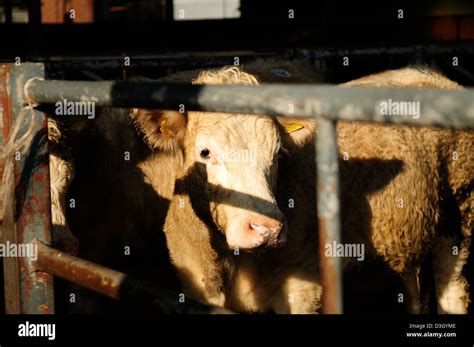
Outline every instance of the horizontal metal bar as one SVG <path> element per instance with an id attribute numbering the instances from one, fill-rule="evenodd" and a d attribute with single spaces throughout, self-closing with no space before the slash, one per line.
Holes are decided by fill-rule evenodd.
<path id="1" fill-rule="evenodd" d="M 186 56 L 182 55 L 170 56 L 154 56 L 150 57 L 136 56 L 130 56 L 129 66 L 124 65 L 125 56 L 107 57 L 91 57 L 85 58 L 81 57 L 54 58 L 42 61 L 45 65 L 46 71 L 71 70 L 91 70 L 98 71 L 124 69 L 165 69 L 172 68 L 189 69 L 228 65 L 233 65 L 237 56 L 239 60 L 239 64 L 243 64 L 258 59 L 267 59 L 272 58 L 289 59 L 292 53 L 285 50 L 281 52 L 255 53 L 243 52 L 236 52 L 232 55 L 200 55 Z"/>
<path id="2" fill-rule="evenodd" d="M 35 242 L 38 246 L 38 258 L 36 262 L 36 269 L 42 271 L 49 273 L 114 299 L 134 303 L 136 302 L 149 307 L 152 306 L 157 312 L 164 313 L 232 313 L 229 311 L 221 308 L 205 305 L 186 298 L 184 303 L 179 301 L 180 295 L 145 282 L 133 278 L 123 273 L 62 252 L 48 246 L 40 242 Z"/>
<path id="3" fill-rule="evenodd" d="M 290 116 L 324 117 L 335 120 L 380 122 L 386 123 L 441 126 L 459 128 L 474 128 L 474 89 L 452 90 L 423 89 L 365 88 L 342 88 L 325 85 L 303 84 L 292 85 L 282 84 L 265 84 L 258 86 L 226 85 L 225 86 L 174 84 L 166 84 L 155 82 L 139 82 L 107 81 L 88 82 L 84 81 L 35 80 L 30 83 L 27 91 L 31 99 L 38 103 L 55 103 L 64 99 L 68 101 L 83 101 L 94 102 L 96 106 L 133 107 L 176 109 L 183 104 L 187 110 L 245 113 Z M 391 101 L 418 102 L 420 106 L 420 117 L 393 115 L 383 115 L 381 103 Z"/>
<path id="4" fill-rule="evenodd" d="M 296 57 L 310 57 L 314 59 L 339 58 L 345 56 L 352 56 L 363 57 L 388 55 L 392 56 L 399 55 L 409 55 L 420 54 L 431 57 L 436 56 L 459 53 L 472 54 L 474 53 L 474 46 L 467 44 L 459 44 L 455 45 L 444 46 L 428 45 L 397 46 L 385 47 L 354 48 L 336 49 L 296 49 Z"/>
<path id="5" fill-rule="evenodd" d="M 68 280 L 74 283 L 78 284 L 114 299 L 119 299 L 119 289 L 120 285 L 124 280 L 126 275 L 117 271 L 104 267 L 59 251 L 49 247 L 37 241 L 38 247 L 38 259 L 36 263 L 36 268 L 50 273 L 54 275 Z"/>
<path id="6" fill-rule="evenodd" d="M 238 57 L 241 63 L 243 63 L 260 58 L 266 59 L 270 58 L 289 59 L 293 56 L 303 59 L 318 59 L 339 58 L 345 56 L 357 56 L 361 57 L 387 55 L 409 55 L 420 54 L 431 57 L 439 55 L 443 56 L 447 54 L 474 54 L 474 47 L 467 45 L 458 44 L 454 46 L 425 46 L 421 45 L 386 47 L 336 49 L 305 49 L 285 50 L 274 52 L 255 52 L 239 51 L 232 54 L 195 54 L 188 56 L 182 54 L 172 55 L 130 55 L 131 66 L 124 66 L 124 56 L 106 56 L 72 57 L 74 56 L 44 58 L 36 61 L 45 64 L 46 71 L 71 70 L 100 70 L 133 69 L 200 68 L 212 66 L 230 65 L 234 64 L 234 58 Z"/>

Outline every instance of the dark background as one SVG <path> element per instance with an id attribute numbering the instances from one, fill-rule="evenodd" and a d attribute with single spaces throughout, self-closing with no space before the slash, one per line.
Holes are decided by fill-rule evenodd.
<path id="1" fill-rule="evenodd" d="M 258 55 L 291 58 L 299 57 L 310 61 L 325 73 L 325 81 L 335 83 L 346 81 L 367 74 L 390 68 L 397 68 L 411 64 L 427 64 L 437 66 L 451 78 L 465 85 L 474 85 L 474 0 L 424 0 L 352 1 L 330 0 L 313 1 L 297 0 L 276 0 L 270 1 L 240 0 L 240 18 L 215 20 L 173 20 L 173 0 L 147 0 L 125 1 L 97 0 L 0 0 L 0 8 L 4 14 L 0 23 L 0 61 L 9 62 L 19 58 L 23 61 L 40 61 L 45 63 L 48 77 L 67 79 L 94 79 L 127 78 L 133 74 L 145 74 L 150 77 L 158 77 L 177 70 L 233 64 L 233 56 L 240 56 L 243 62 Z M 131 67 L 123 66 L 123 56 L 132 57 Z M 342 56 L 350 57 L 350 69 L 342 65 Z M 76 11 L 76 19 L 70 19 L 67 12 L 72 8 Z M 452 66 L 453 55 L 459 58 L 459 66 Z M 403 19 L 398 18 L 398 9 L 403 10 Z M 294 10 L 294 18 L 290 19 L 287 12 Z"/>
<path id="2" fill-rule="evenodd" d="M 232 64 L 235 56 L 240 57 L 242 63 L 257 56 L 280 57 L 288 59 L 301 58 L 309 61 L 325 75 L 324 82 L 337 83 L 382 70 L 414 64 L 426 64 L 438 67 L 450 78 L 466 86 L 474 86 L 474 0 L 444 0 L 350 1 L 328 0 L 318 1 L 240 0 L 240 19 L 173 21 L 173 0 L 148 1 L 64 0 L 0 0 L 0 8 L 3 14 L 0 18 L 0 62 L 14 62 L 17 57 L 24 61 L 44 62 L 48 78 L 91 80 L 110 79 L 125 79 L 135 74 L 156 77 L 182 69 L 199 68 Z M 363 295 L 370 300 L 346 300 L 345 312 L 382 312 L 405 313 L 392 299 L 392 291 L 401 291 L 400 282 L 377 264 L 368 264 L 364 267 L 346 275 L 346 283 L 360 282 L 361 287 L 351 286 L 351 291 L 345 291 L 346 299 L 353 299 Z M 76 20 L 68 19 L 67 12 L 72 8 L 76 10 Z M 124 56 L 131 56 L 131 66 L 123 66 Z M 345 55 L 350 58 L 350 67 L 343 66 L 342 59 Z M 459 57 L 459 66 L 452 66 L 453 56 Z M 288 18 L 289 9 L 294 10 L 295 19 Z M 403 10 L 404 19 L 397 18 L 399 8 Z"/>
<path id="3" fill-rule="evenodd" d="M 190 50 L 219 50 L 266 49 L 306 47 L 316 48 L 321 47 L 358 47 L 417 44 L 460 44 L 474 41 L 474 2 L 469 0 L 425 0 L 351 1 L 331 0 L 315 1 L 293 0 L 276 0 L 270 1 L 240 0 L 240 18 L 219 20 L 172 20 L 173 0 L 143 1 L 32 0 L 26 1 L 2 0 L 0 6 L 6 9 L 4 23 L 0 24 L 0 36 L 2 40 L 1 59 L 18 56 L 33 58 L 50 56 L 55 54 L 94 55 L 129 52 L 164 52 Z M 10 7 L 18 10 L 23 9 L 29 13 L 29 24 L 14 23 L 7 14 Z M 76 19 L 68 19 L 67 11 L 72 8 L 76 10 Z M 288 19 L 288 9 L 294 9 L 294 19 Z M 404 9 L 404 19 L 398 19 L 398 9 Z"/>

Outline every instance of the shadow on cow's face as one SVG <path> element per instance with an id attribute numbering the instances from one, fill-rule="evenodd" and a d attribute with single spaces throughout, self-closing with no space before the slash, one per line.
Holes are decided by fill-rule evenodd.
<path id="1" fill-rule="evenodd" d="M 180 113 L 176 111 L 133 109 L 131 115 L 139 129 L 144 133 L 145 140 L 151 148 L 166 152 L 183 151 L 185 159 L 183 171 L 188 173 L 197 168 L 196 173 L 203 183 L 202 189 L 196 193 L 203 198 L 207 199 L 213 222 L 217 228 L 225 233 L 227 243 L 229 247 L 249 250 L 266 247 L 278 247 L 286 241 L 286 234 L 284 217 L 277 205 L 275 197 L 278 172 L 278 157 L 282 146 L 289 151 L 297 150 L 314 138 L 315 124 L 310 120 L 251 115 L 198 112 Z"/>
<path id="2" fill-rule="evenodd" d="M 205 193 L 208 197 L 210 210 L 213 221 L 217 228 L 225 233 L 226 240 L 229 247 L 247 250 L 266 247 L 278 247 L 286 241 L 286 232 L 284 217 L 277 205 L 275 197 L 278 168 L 278 158 L 281 145 L 280 132 L 273 119 L 263 116 L 211 114 L 207 113 L 191 115 L 185 140 L 186 166 L 196 166 L 198 175 L 203 178 Z"/>

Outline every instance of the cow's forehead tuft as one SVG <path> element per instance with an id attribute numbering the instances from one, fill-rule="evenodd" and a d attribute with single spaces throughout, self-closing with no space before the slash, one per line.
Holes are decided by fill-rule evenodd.
<path id="1" fill-rule="evenodd" d="M 206 70 L 201 72 L 197 78 L 193 80 L 193 84 L 231 84 L 254 85 L 258 85 L 259 83 L 257 77 L 251 74 L 244 71 L 238 67 L 234 66 L 227 66 L 222 68 L 213 70 Z"/>

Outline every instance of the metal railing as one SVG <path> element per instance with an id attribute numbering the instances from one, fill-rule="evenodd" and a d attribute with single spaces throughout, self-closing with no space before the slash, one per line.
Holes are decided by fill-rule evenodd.
<path id="1" fill-rule="evenodd" d="M 381 88 L 364 88 L 360 87 L 342 88 L 329 85 L 300 84 L 296 85 L 280 84 L 265 84 L 256 86 L 230 85 L 205 85 L 167 84 L 155 82 L 91 81 L 32 80 L 26 91 L 30 99 L 37 103 L 55 103 L 61 100 L 76 102 L 92 101 L 96 106 L 123 107 L 133 107 L 178 109 L 182 103 L 188 110 L 218 112 L 230 112 L 286 116 L 313 117 L 334 120 L 376 122 L 398 124 L 470 128 L 474 127 L 474 104 L 473 91 L 469 89 L 457 90 Z M 419 101 L 423 117 L 418 118 L 386 115 L 381 113 L 380 102 L 390 100 Z"/>
<path id="2" fill-rule="evenodd" d="M 337 137 L 335 122 L 339 120 L 461 128 L 474 128 L 474 90 L 436 90 L 372 88 L 337 88 L 333 86 L 307 85 L 214 86 L 203 86 L 159 83 L 153 82 L 97 82 L 40 80 L 44 75 L 43 65 L 39 64 L 23 64 L 19 66 L 0 65 L 0 101 L 5 128 L 4 137 L 8 139 L 8 129 L 27 101 L 37 103 L 55 103 L 64 99 L 71 101 L 92 101 L 98 106 L 162 108 L 177 109 L 181 103 L 189 110 L 230 112 L 288 116 L 316 117 L 319 121 L 316 147 L 318 232 L 321 244 L 341 241 Z M 124 277 L 121 273 L 89 263 L 85 265 L 87 273 L 94 278 L 108 278 L 113 285 L 103 288 L 95 282 L 71 276 L 66 266 L 83 266 L 85 261 L 65 255 L 42 244 L 38 264 L 33 264 L 27 259 L 4 260 L 5 273 L 7 310 L 12 313 L 54 313 L 51 273 L 115 298 Z M 16 202 L 10 201 L 10 213 L 4 220 L 4 239 L 19 242 L 39 242 L 51 245 L 51 230 L 48 163 L 39 159 L 46 154 L 46 116 L 35 110 L 37 118 L 35 125 L 36 136 L 30 146 L 29 156 L 15 163 L 15 187 L 23 186 L 24 195 L 15 194 Z M 325 257 L 321 251 L 320 261 L 323 290 L 323 312 L 328 313 L 343 313 L 341 260 L 336 257 Z M 419 101 L 422 117 L 387 116 L 380 113 L 379 102 L 390 99 Z M 156 300 L 170 300 L 169 295 L 157 291 Z"/>

